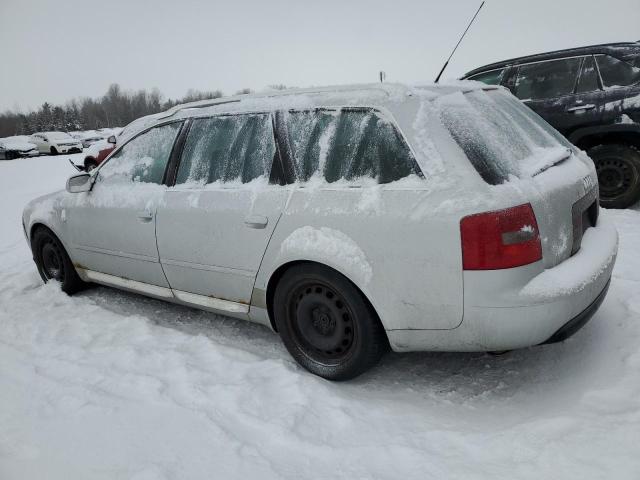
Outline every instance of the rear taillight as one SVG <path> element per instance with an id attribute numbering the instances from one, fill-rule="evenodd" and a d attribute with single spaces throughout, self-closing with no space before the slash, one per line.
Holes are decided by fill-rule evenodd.
<path id="1" fill-rule="evenodd" d="M 542 259 L 542 250 L 537 222 L 531 204 L 525 204 L 502 210 L 482 213 L 464 217 L 461 221 L 461 232 L 463 263 L 464 270 L 490 270 L 511 268 L 526 265 Z"/>

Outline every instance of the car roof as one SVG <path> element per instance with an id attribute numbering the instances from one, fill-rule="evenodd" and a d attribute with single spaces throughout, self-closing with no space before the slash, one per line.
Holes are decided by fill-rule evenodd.
<path id="1" fill-rule="evenodd" d="M 538 61 L 550 60 L 570 56 L 577 56 L 593 54 L 608 54 L 621 59 L 625 60 L 629 57 L 640 54 L 640 41 L 636 42 L 625 42 L 601 44 L 565 49 L 535 54 L 513 58 L 496 62 L 482 66 L 465 73 L 462 77 L 463 79 L 481 72 L 502 68 L 513 65 Z"/>
<path id="2" fill-rule="evenodd" d="M 432 99 L 459 91 L 465 92 L 473 90 L 497 88 L 474 82 L 463 82 L 457 81 L 440 84 L 425 84 L 412 86 L 398 83 L 378 83 L 351 85 L 343 85 L 265 92 L 199 101 L 175 106 L 164 112 L 136 120 L 147 127 L 166 120 L 216 114 L 313 108 L 359 106 L 386 108 L 393 111 L 395 105 L 403 105 L 419 97 Z"/>

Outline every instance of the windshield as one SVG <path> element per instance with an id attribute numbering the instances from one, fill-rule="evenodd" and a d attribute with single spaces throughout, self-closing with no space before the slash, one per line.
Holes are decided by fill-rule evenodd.
<path id="1" fill-rule="evenodd" d="M 486 182 L 493 185 L 504 183 L 514 177 L 519 178 L 531 177 L 567 158 L 572 150 L 571 144 L 540 117 L 518 101 L 505 90 L 478 90 L 467 93 L 459 92 L 441 97 L 434 102 L 438 110 L 440 119 L 456 142 L 464 152 L 474 167 Z"/>

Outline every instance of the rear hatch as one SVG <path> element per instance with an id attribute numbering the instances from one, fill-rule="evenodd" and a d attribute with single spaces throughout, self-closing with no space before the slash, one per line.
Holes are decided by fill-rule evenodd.
<path id="1" fill-rule="evenodd" d="M 530 202 L 536 215 L 542 243 L 544 267 L 551 268 L 578 252 L 584 230 L 596 224 L 598 212 L 598 199 L 597 178 L 591 161 L 574 147 L 546 122 L 503 89 L 487 89 L 447 95 L 436 100 L 440 119 L 481 177 L 490 185 L 510 184 L 521 193 L 526 202 Z"/>

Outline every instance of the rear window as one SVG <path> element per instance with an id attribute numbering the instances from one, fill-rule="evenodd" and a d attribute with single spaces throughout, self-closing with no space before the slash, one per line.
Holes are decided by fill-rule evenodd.
<path id="1" fill-rule="evenodd" d="M 506 92 L 501 90 L 475 91 L 464 94 L 460 92 L 442 97 L 435 101 L 441 121 L 483 179 L 488 183 L 494 185 L 503 183 L 513 178 L 522 178 L 534 175 L 566 157 L 572 145 L 541 118 Z"/>
<path id="2" fill-rule="evenodd" d="M 640 66 L 636 66 L 608 55 L 599 55 L 596 57 L 603 84 L 605 88 L 612 88 L 626 86 L 640 82 Z"/>

